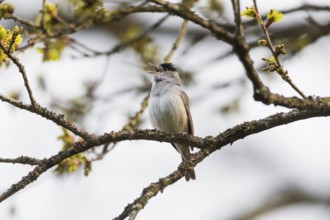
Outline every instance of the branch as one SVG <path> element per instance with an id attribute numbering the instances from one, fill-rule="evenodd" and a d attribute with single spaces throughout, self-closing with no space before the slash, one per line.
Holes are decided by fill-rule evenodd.
<path id="1" fill-rule="evenodd" d="M 258 22 L 263 32 L 267 42 L 267 45 L 270 50 L 272 54 L 275 59 L 277 65 L 280 70 L 281 68 L 281 71 L 276 71 L 282 78 L 285 81 L 303 98 L 306 99 L 306 97 L 302 91 L 294 84 L 288 74 L 288 71 L 284 69 L 279 59 L 279 55 L 275 52 L 275 49 L 270 38 L 270 36 L 268 30 L 268 29 L 263 22 Z M 253 1 L 257 15 L 258 16 L 259 16 L 260 21 L 262 19 L 257 6 L 257 2 L 258 1 L 254 0 Z"/>
<path id="2" fill-rule="evenodd" d="M 154 192 L 145 191 L 137 201 L 144 206 L 148 200 L 154 196 L 165 187 L 175 182 L 184 176 L 186 171 L 195 166 L 210 154 L 228 144 L 232 143 L 249 135 L 273 128 L 274 127 L 290 123 L 303 119 L 330 115 L 330 110 L 318 111 L 304 111 L 294 110 L 287 113 L 281 113 L 259 120 L 255 120 L 241 124 L 229 129 L 215 137 L 209 137 L 203 138 L 192 136 L 186 133 L 178 134 L 167 134 L 163 132 L 152 130 L 147 130 L 123 131 L 107 133 L 99 136 L 94 135 L 89 137 L 84 141 L 75 143 L 73 147 L 66 150 L 62 151 L 55 155 L 41 161 L 39 165 L 26 176 L 24 177 L 18 182 L 14 184 L 6 191 L 0 195 L 0 202 L 2 202 L 34 181 L 37 180 L 40 175 L 67 158 L 92 148 L 98 146 L 111 142 L 117 142 L 129 140 L 151 140 L 161 142 L 184 144 L 202 149 L 188 160 L 182 163 L 179 167 L 179 169 L 167 177 L 151 185 Z M 132 210 L 135 206 L 131 204 L 124 210 Z"/>
<path id="3" fill-rule="evenodd" d="M 303 12 L 310 11 L 330 11 L 330 7 L 328 6 L 323 6 L 307 4 L 305 4 L 300 6 L 286 10 L 284 10 L 280 11 L 284 14 L 289 14 L 291 13 L 305 11 Z M 248 20 L 250 21 L 244 22 L 244 25 L 249 26 L 253 26 L 255 24 L 254 20 Z M 266 15 L 262 15 L 261 18 L 263 20 L 267 19 L 267 13 Z"/>
<path id="4" fill-rule="evenodd" d="M 119 44 L 111 49 L 111 50 L 106 52 L 105 54 L 108 56 L 109 56 L 120 51 L 130 45 L 134 43 L 143 38 L 147 34 L 159 27 L 163 22 L 167 20 L 169 16 L 165 16 L 155 23 L 150 27 L 143 32 L 137 36 L 133 38 L 132 39 Z"/>
<path id="5" fill-rule="evenodd" d="M 136 112 L 133 117 L 130 117 L 129 121 L 123 126 L 122 130 L 126 130 L 127 131 L 135 129 L 141 120 L 142 114 L 144 113 L 148 106 L 149 98 L 149 93 L 141 102 L 139 111 Z M 111 147 L 109 150 L 110 143 L 105 144 L 103 148 L 101 153 L 96 155 L 97 156 L 93 159 L 91 159 L 92 162 L 95 161 L 103 159 L 105 155 L 115 148 L 118 143 L 119 142 L 113 142 Z"/>
<path id="6" fill-rule="evenodd" d="M 253 61 L 250 56 L 249 53 L 250 48 L 246 41 L 244 37 L 236 38 L 233 48 L 234 52 L 236 53 L 244 67 L 246 71 L 247 76 L 253 85 L 254 95 L 254 100 L 261 101 L 265 104 L 271 104 L 278 105 L 290 108 L 307 109 L 320 110 L 322 111 L 326 109 L 330 109 L 330 97 L 325 97 L 321 98 L 317 97 L 309 97 L 305 99 L 301 99 L 296 97 L 286 97 L 275 93 L 271 93 L 268 87 L 264 85 L 259 77 L 257 72 L 253 66 Z"/>
<path id="7" fill-rule="evenodd" d="M 186 6 L 182 4 L 174 4 L 167 1 L 161 0 L 147 0 L 149 1 L 162 6 L 166 10 L 170 13 L 172 13 L 186 20 L 188 20 L 194 23 L 211 31 L 217 39 L 222 40 L 227 43 L 232 45 L 234 40 L 227 29 L 226 28 L 221 26 L 215 22 L 213 21 L 206 20 L 197 15 Z"/>
<path id="8" fill-rule="evenodd" d="M 270 92 L 269 88 L 265 86 L 262 82 L 253 66 L 253 62 L 249 54 L 249 47 L 245 39 L 241 38 L 236 43 L 234 47 L 234 52 L 236 53 L 244 67 L 247 75 L 250 81 L 252 82 L 254 90 L 254 99 L 262 102 L 265 104 L 271 104 L 283 106 L 289 108 L 307 109 L 320 110 L 330 109 L 330 97 L 325 97 L 321 98 L 317 97 L 309 97 L 306 99 L 302 99 L 295 97 L 287 97 L 277 94 Z"/>
<path id="9" fill-rule="evenodd" d="M 181 27 L 180 31 L 176 40 L 173 44 L 173 45 L 170 51 L 166 57 L 165 55 L 164 61 L 166 62 L 170 62 L 170 61 L 176 50 L 179 46 L 183 40 L 186 35 L 188 26 L 188 20 L 184 20 Z"/>
<path id="10" fill-rule="evenodd" d="M 305 5 L 302 5 L 298 7 L 286 10 L 283 10 L 282 13 L 290 13 L 300 11 L 330 11 L 330 7 L 328 6 L 324 6 L 308 4 L 303 4 Z"/>
<path id="11" fill-rule="evenodd" d="M 81 43 L 75 39 L 71 37 L 69 39 L 70 43 L 69 46 L 74 50 L 83 55 L 83 57 L 89 57 L 103 55 L 107 52 L 103 52 L 97 51 L 87 46 L 82 43 Z M 87 52 L 84 52 L 87 51 L 91 53 L 92 54 L 88 54 Z M 73 56 L 72 58 L 77 58 Z M 82 50 L 86 50 L 84 51 Z"/>
<path id="12" fill-rule="evenodd" d="M 261 91 L 269 91 L 269 90 L 262 82 L 253 66 L 253 61 L 250 56 L 249 53 L 249 46 L 246 41 L 245 38 L 238 38 L 235 45 L 233 47 L 233 51 L 236 53 L 244 67 L 246 71 L 247 76 L 252 83 L 254 92 L 255 100 L 259 98 L 255 96 L 258 96 Z"/>
<path id="13" fill-rule="evenodd" d="M 203 149 L 191 156 L 189 160 L 181 163 L 178 169 L 166 177 L 159 179 L 159 181 L 152 183 L 142 191 L 141 197 L 136 198 L 134 202 L 127 205 L 122 213 L 117 217 L 112 220 L 122 220 L 132 215 L 136 216 L 138 212 L 144 208 L 148 201 L 166 188 L 185 176 L 185 173 L 202 161 L 209 155 L 215 151 L 220 149 L 227 144 L 231 144 L 236 141 L 244 138 L 250 135 L 264 131 L 272 128 L 308 118 L 322 116 L 329 116 L 330 110 L 328 110 L 322 113 L 318 111 L 304 111 L 294 110 L 287 113 L 279 113 L 257 121 L 255 120 L 241 124 L 227 130 L 215 137 L 207 137 L 203 139 L 200 139 L 199 146 Z M 190 145 L 196 146 L 194 141 L 187 141 Z"/>
<path id="14" fill-rule="evenodd" d="M 257 207 L 251 210 L 249 210 L 244 213 L 236 213 L 236 216 L 232 218 L 235 219 L 246 220 L 257 219 L 261 216 L 265 216 L 266 215 L 282 208 L 286 208 L 289 206 L 299 205 L 303 204 L 307 204 L 320 205 L 321 207 L 330 208 L 329 197 L 328 195 L 324 197 L 319 197 L 315 195 L 310 194 L 305 191 L 301 190 L 300 186 L 290 186 L 290 182 L 289 184 L 285 183 L 287 184 L 283 184 L 284 188 L 277 189 L 269 195 L 267 199 L 266 199 Z"/>
<path id="15" fill-rule="evenodd" d="M 168 19 L 169 15 L 166 15 L 151 26 L 147 29 L 137 36 L 133 38 L 123 42 L 121 42 L 116 45 L 111 49 L 107 51 L 103 52 L 94 51 L 88 50 L 92 53 L 91 55 L 87 54 L 83 54 L 83 56 L 87 58 L 99 56 L 110 56 L 123 50 L 129 46 L 140 40 L 146 36 L 147 34 L 156 29 L 164 22 Z M 73 39 L 70 40 L 75 43 L 77 43 L 77 41 L 72 41 Z M 86 46 L 85 49 L 87 49 Z"/>
<path id="16" fill-rule="evenodd" d="M 46 8 L 45 9 L 46 4 L 46 0 L 42 0 L 42 7 L 41 14 L 40 25 L 39 29 L 40 28 L 44 34 L 48 35 L 47 30 L 46 28 L 45 30 L 45 18 L 44 20 L 45 16 Z"/>
<path id="17" fill-rule="evenodd" d="M 117 9 L 113 11 L 109 11 L 109 13 L 105 19 L 103 23 L 107 23 L 110 21 L 117 21 L 129 15 L 137 13 L 144 13 L 149 12 L 153 13 L 158 12 L 158 13 L 165 12 L 167 11 L 162 7 L 154 6 L 147 6 L 143 7 L 139 6 L 129 6 L 131 7 Z"/>
<path id="18" fill-rule="evenodd" d="M 25 156 L 21 156 L 13 159 L 5 158 L 0 158 L 0 163 L 9 163 L 27 165 L 32 165 L 32 166 L 41 164 L 41 160 L 34 158 Z"/>
<path id="19" fill-rule="evenodd" d="M 26 72 L 24 66 L 19 61 L 16 57 L 10 54 L 10 47 L 8 51 L 3 45 L 0 41 L 0 49 L 4 51 L 4 52 L 13 63 L 18 67 L 19 71 L 21 74 L 24 81 L 24 84 L 28 93 L 29 98 L 32 106 L 34 107 L 38 104 L 37 103 L 33 95 L 31 87 L 30 87 Z"/>
<path id="20" fill-rule="evenodd" d="M 6 102 L 20 109 L 23 109 L 41 116 L 49 120 L 50 120 L 56 124 L 65 128 L 69 130 L 75 134 L 83 138 L 83 139 L 87 139 L 92 136 L 92 135 L 83 130 L 79 128 L 72 122 L 70 122 L 64 119 L 64 115 L 58 114 L 47 109 L 43 107 L 38 104 L 33 107 L 33 106 L 25 104 L 23 102 L 7 97 L 4 95 L 0 93 L 0 100 L 4 102 Z"/>
<path id="21" fill-rule="evenodd" d="M 236 38 L 243 38 L 244 36 L 244 34 L 242 22 L 240 12 L 240 1 L 238 0 L 232 0 L 233 9 L 234 13 L 235 21 L 236 24 L 235 29 L 236 35 L 235 33 Z"/>
<path id="22" fill-rule="evenodd" d="M 26 26 L 29 27 L 36 29 L 40 28 L 39 26 L 35 24 L 35 22 L 21 18 L 18 17 L 12 14 L 8 19 L 11 19 L 15 21 L 16 22 L 22 23 L 21 24 Z"/>

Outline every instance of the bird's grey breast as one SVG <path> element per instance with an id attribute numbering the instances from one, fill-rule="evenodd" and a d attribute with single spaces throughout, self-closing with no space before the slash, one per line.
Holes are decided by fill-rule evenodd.
<path id="1" fill-rule="evenodd" d="M 150 117 L 153 125 L 156 129 L 162 130 L 167 132 L 176 133 L 183 132 L 187 130 L 187 116 L 183 101 L 180 95 L 180 87 L 174 84 L 165 84 L 161 85 L 162 81 L 153 86 L 151 93 L 149 104 L 150 105 L 149 112 Z"/>

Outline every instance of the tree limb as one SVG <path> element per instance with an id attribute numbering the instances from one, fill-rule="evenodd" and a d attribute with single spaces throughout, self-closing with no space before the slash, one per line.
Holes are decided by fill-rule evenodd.
<path id="1" fill-rule="evenodd" d="M 25 187 L 37 179 L 42 174 L 65 159 L 94 147 L 102 145 L 111 142 L 117 142 L 129 140 L 151 140 L 161 142 L 184 144 L 202 149 L 198 153 L 194 154 L 189 160 L 181 163 L 178 169 L 168 176 L 155 183 L 151 183 L 151 189 L 145 190 L 136 202 L 127 206 L 123 213 L 128 213 L 125 210 L 133 210 L 135 203 L 139 203 L 144 207 L 147 201 L 167 186 L 177 181 L 184 176 L 187 171 L 199 163 L 210 154 L 226 145 L 234 142 L 247 136 L 278 126 L 313 117 L 330 116 L 330 110 L 319 111 L 307 110 L 302 111 L 298 110 L 293 110 L 287 113 L 280 113 L 261 119 L 243 123 L 227 130 L 214 137 L 207 137 L 203 138 L 192 136 L 186 133 L 176 134 L 168 134 L 154 130 L 145 130 L 123 131 L 107 133 L 99 136 L 94 135 L 89 137 L 84 141 L 75 143 L 73 147 L 66 150 L 62 151 L 55 155 L 41 161 L 39 165 L 32 170 L 28 175 L 23 177 L 20 181 L 14 184 L 6 191 L 0 195 L 0 202 L 5 200 Z"/>
<path id="2" fill-rule="evenodd" d="M 24 104 L 23 102 L 7 97 L 4 95 L 0 93 L 0 100 L 4 102 L 8 103 L 20 109 L 23 109 L 41 116 L 53 122 L 58 125 L 63 127 L 69 130 L 73 133 L 83 138 L 83 139 L 87 139 L 92 135 L 80 128 L 79 128 L 72 122 L 65 120 L 64 115 L 60 114 L 58 114 L 43 107 L 38 104 L 35 106 Z"/>
<path id="3" fill-rule="evenodd" d="M 35 165 L 39 165 L 41 162 L 41 160 L 34 158 L 25 156 L 21 156 L 16 158 L 11 159 L 7 158 L 0 158 L 0 163 L 11 163 L 15 164 L 30 165 L 34 166 Z"/>
<path id="4" fill-rule="evenodd" d="M 215 151 L 220 149 L 227 144 L 231 144 L 236 141 L 244 138 L 250 135 L 257 133 L 279 126 L 291 123 L 295 121 L 302 120 L 307 118 L 323 116 L 329 116 L 330 112 L 329 110 L 322 113 L 318 111 L 305 111 L 293 110 L 287 113 L 280 113 L 258 120 L 243 123 L 227 130 L 214 137 L 207 137 L 203 139 L 199 139 L 198 143 L 188 140 L 185 142 L 193 146 L 198 146 L 202 149 L 195 154 L 192 155 L 189 160 L 181 163 L 178 169 L 166 177 L 159 179 L 159 181 L 152 183 L 142 191 L 142 194 L 133 202 L 127 205 L 122 213 L 117 217 L 112 220 L 123 220 L 133 213 L 135 215 L 144 208 L 148 201 L 166 188 L 185 176 L 185 173 L 202 161 L 209 155 Z"/>
<path id="5" fill-rule="evenodd" d="M 232 45 L 233 43 L 233 38 L 229 33 L 229 32 L 226 28 L 221 26 L 215 22 L 214 21 L 206 20 L 202 18 L 189 9 L 188 7 L 182 4 L 174 4 L 167 1 L 161 0 L 147 0 L 154 3 L 160 5 L 170 13 L 172 13 L 182 18 L 190 21 L 194 23 L 211 31 L 217 39 L 222 40 L 227 43 Z"/>

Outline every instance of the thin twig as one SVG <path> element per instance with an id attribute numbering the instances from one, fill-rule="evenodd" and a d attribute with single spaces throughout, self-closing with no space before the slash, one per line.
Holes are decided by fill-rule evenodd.
<path id="1" fill-rule="evenodd" d="M 259 77 L 253 66 L 253 62 L 250 57 L 249 54 L 249 46 L 246 41 L 245 39 L 245 35 L 241 18 L 240 9 L 240 1 L 238 0 L 232 0 L 232 4 L 234 13 L 235 27 L 235 32 L 236 42 L 234 46 L 233 45 L 233 50 L 238 56 L 246 70 L 247 74 L 248 79 L 249 78 L 253 85 L 254 92 L 256 93 L 256 91 L 261 91 L 265 89 L 268 91 L 268 89 L 263 83 Z"/>
<path id="2" fill-rule="evenodd" d="M 188 26 L 188 20 L 184 20 L 180 29 L 180 31 L 177 37 L 175 42 L 174 42 L 172 47 L 169 53 L 165 56 L 164 61 L 169 63 L 176 50 L 179 46 L 185 37 L 187 32 Z"/>
<path id="3" fill-rule="evenodd" d="M 253 85 L 254 94 L 254 98 L 256 101 L 260 101 L 267 105 L 272 104 L 286 107 L 291 109 L 295 108 L 303 110 L 310 109 L 317 110 L 317 109 L 322 111 L 326 109 L 330 108 L 330 97 L 308 97 L 307 99 L 303 99 L 296 97 L 288 97 L 278 94 L 271 92 L 268 87 L 264 85 L 259 76 L 256 70 L 253 65 L 253 61 L 249 54 L 249 46 L 244 38 L 239 39 L 234 46 L 234 52 L 236 53 L 245 69 L 247 76 Z"/>
<path id="4" fill-rule="evenodd" d="M 104 52 L 94 51 L 85 46 L 85 49 L 88 49 L 91 53 L 90 55 L 84 53 L 83 56 L 87 58 L 89 58 L 99 56 L 110 56 L 121 51 L 125 49 L 129 46 L 140 40 L 144 37 L 149 33 L 156 29 L 164 22 L 169 18 L 169 15 L 166 15 L 151 26 L 135 37 L 126 41 L 118 43 L 118 44 L 109 50 Z M 80 46 L 84 44 L 79 44 Z"/>
<path id="5" fill-rule="evenodd" d="M 42 4 L 41 17 L 40 24 L 40 28 L 44 34 L 47 34 L 47 30 L 45 28 L 45 16 L 46 8 L 45 10 L 46 0 L 42 0 Z"/>
<path id="6" fill-rule="evenodd" d="M 105 53 L 108 57 L 109 56 L 122 50 L 128 46 L 138 41 L 144 37 L 147 36 L 145 35 L 156 29 L 165 21 L 169 18 L 169 15 L 166 15 L 140 34 L 137 36 L 127 41 L 121 43 L 117 45 L 110 50 Z"/>
<path id="7" fill-rule="evenodd" d="M 283 10 L 282 13 L 290 13 L 300 11 L 330 11 L 330 6 L 322 5 L 324 6 L 319 5 L 305 4 L 304 5 L 298 6 L 298 7 L 286 10 Z"/>
<path id="8" fill-rule="evenodd" d="M 235 24 L 235 34 L 236 38 L 240 38 L 244 37 L 243 27 L 240 12 L 240 1 L 238 0 L 232 0 L 233 10 L 234 8 Z"/>
<path id="9" fill-rule="evenodd" d="M 75 39 L 73 38 L 69 38 L 71 45 L 70 43 L 70 48 L 71 46 L 73 50 L 74 49 L 80 53 L 82 53 L 84 57 L 94 56 L 97 55 L 95 56 L 101 55 L 107 53 L 105 52 L 101 52 L 97 51 L 94 49 L 90 48 L 87 46 L 81 43 Z M 82 51 L 76 47 L 73 46 L 73 44 L 74 44 L 83 49 L 92 53 L 92 55 L 90 55 Z"/>
<path id="10" fill-rule="evenodd" d="M 57 20 L 60 23 L 64 25 L 68 28 L 68 32 L 71 33 L 78 32 L 78 30 L 75 25 L 68 22 L 64 19 L 57 15 L 53 16 L 53 18 Z"/>
<path id="11" fill-rule="evenodd" d="M 25 67 L 19 61 L 15 56 L 11 55 L 10 51 L 8 51 L 0 42 L 0 49 L 4 51 L 4 52 L 8 57 L 17 67 L 22 76 L 26 90 L 27 90 L 30 101 L 32 106 L 34 107 L 38 104 L 35 99 L 33 95 L 33 93 L 29 83 L 25 69 Z"/>
<path id="12" fill-rule="evenodd" d="M 278 67 L 284 71 L 282 72 L 284 73 L 280 74 L 283 80 L 287 82 L 301 97 L 305 99 L 307 98 L 304 94 L 293 82 L 289 76 L 287 70 L 284 70 L 283 66 L 280 61 L 279 58 L 278 54 L 276 54 L 275 49 L 270 38 L 270 36 L 268 30 L 263 23 L 259 22 L 258 22 L 266 38 L 268 48 L 270 49 L 273 56 L 274 57 Z M 260 16 L 257 4 L 257 0 L 253 0 L 254 5 L 257 15 L 261 19 L 262 19 Z"/>
<path id="13" fill-rule="evenodd" d="M 140 105 L 140 109 L 133 115 L 135 116 L 130 117 L 130 119 L 127 124 L 124 125 L 122 130 L 131 130 L 136 129 L 137 126 L 141 120 L 143 114 L 147 108 L 148 107 L 149 97 L 149 93 L 142 101 Z M 108 153 L 112 150 L 117 146 L 118 142 L 112 142 L 112 144 L 110 143 L 105 144 L 103 148 L 101 153 L 99 154 L 94 158 L 89 161 L 95 161 L 103 159 L 107 153 Z M 109 149 L 110 144 L 111 144 L 111 148 Z"/>
<path id="14" fill-rule="evenodd" d="M 16 22 L 18 22 L 28 27 L 30 27 L 36 29 L 40 28 L 39 26 L 35 24 L 35 22 L 21 18 L 18 17 L 14 15 L 10 15 L 10 18 L 8 19 L 11 19 L 15 21 Z"/>
<path id="15" fill-rule="evenodd" d="M 18 52 L 23 52 L 30 48 L 34 47 L 37 44 L 41 42 L 43 42 L 44 38 L 42 37 L 33 37 L 35 38 L 30 38 L 27 43 L 28 44 L 26 44 L 23 46 L 18 47 L 15 51 Z"/>

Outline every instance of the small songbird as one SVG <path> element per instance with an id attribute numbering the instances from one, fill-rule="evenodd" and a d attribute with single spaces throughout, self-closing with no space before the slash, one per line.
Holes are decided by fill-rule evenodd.
<path id="1" fill-rule="evenodd" d="M 189 102 L 189 98 L 180 86 L 181 80 L 177 71 L 173 64 L 169 63 L 164 63 L 157 66 L 157 65 L 150 64 L 154 70 L 152 73 L 153 74 L 152 83 L 152 87 L 150 93 L 149 105 L 148 109 L 149 113 L 149 117 L 154 128 L 169 133 L 180 133 L 184 132 L 194 135 L 194 130 L 193 123 L 190 111 Z M 171 143 L 174 147 L 181 155 L 183 161 L 189 160 L 190 152 L 189 146 L 185 145 Z M 192 169 L 185 174 L 185 178 L 188 182 L 191 178 L 193 180 L 196 178 L 194 170 Z"/>

